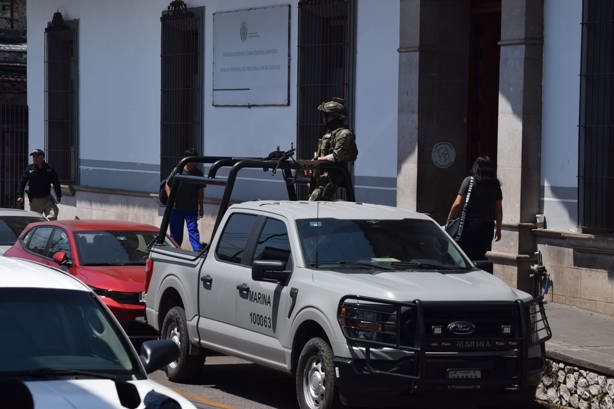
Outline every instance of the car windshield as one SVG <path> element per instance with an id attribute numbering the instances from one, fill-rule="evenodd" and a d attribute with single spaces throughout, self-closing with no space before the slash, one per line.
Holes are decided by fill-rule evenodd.
<path id="1" fill-rule="evenodd" d="M 23 288 L 1 288 L 0 293 L 0 325 L 4 329 L 0 338 L 0 377 L 9 376 L 57 376 L 62 372 L 73 375 L 79 372 L 88 373 L 85 377 L 110 377 L 118 379 L 130 379 L 138 370 L 125 338 L 92 293 L 72 290 Z"/>
<path id="2" fill-rule="evenodd" d="M 19 216 L 13 216 L 9 217 L 4 217 L 0 218 L 0 245 L 11 245 L 15 243 L 19 235 L 28 224 L 34 222 L 44 220 L 43 218 Z"/>
<path id="3" fill-rule="evenodd" d="M 412 220 L 408 219 L 390 220 L 352 220 L 328 218 L 296 220 L 306 265 L 314 268 L 343 270 L 344 271 L 415 270 L 456 271 L 469 269 L 470 265 L 448 236 L 444 233 L 440 227 L 430 220 Z"/>
<path id="4" fill-rule="evenodd" d="M 147 245 L 152 242 L 157 235 L 157 231 L 86 231 L 82 232 L 75 232 L 75 239 L 81 265 L 145 265 L 149 250 Z M 166 240 L 166 244 L 171 245 L 170 241 Z"/>

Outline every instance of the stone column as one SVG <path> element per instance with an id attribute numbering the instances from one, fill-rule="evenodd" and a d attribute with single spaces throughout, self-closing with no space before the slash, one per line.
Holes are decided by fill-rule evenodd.
<path id="1" fill-rule="evenodd" d="M 502 0 L 502 14 L 499 105 L 498 150 L 497 156 L 498 166 L 498 176 L 502 183 L 503 197 L 503 225 L 502 240 L 494 245 L 489 257 L 495 262 L 495 273 L 510 284 L 522 289 L 527 289 L 529 284 L 528 267 L 532 260 L 532 254 L 535 248 L 535 241 L 531 231 L 535 222 L 535 214 L 539 212 L 541 125 L 543 14 L 543 0 Z"/>
<path id="2" fill-rule="evenodd" d="M 418 104 L 420 21 L 420 10 L 421 0 L 400 0 L 400 30 L 399 65 L 398 104 L 398 134 L 397 157 L 397 205 L 415 211 L 417 207 L 418 159 Z"/>

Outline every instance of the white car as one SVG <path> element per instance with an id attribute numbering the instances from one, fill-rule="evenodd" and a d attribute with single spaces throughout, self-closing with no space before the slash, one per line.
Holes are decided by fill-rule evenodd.
<path id="1" fill-rule="evenodd" d="M 43 214 L 18 209 L 0 208 L 0 255 L 4 254 L 4 252 L 14 244 L 19 235 L 28 224 L 34 222 L 47 220 L 41 215 Z"/>
<path id="2" fill-rule="evenodd" d="M 147 374 L 177 359 L 178 349 L 175 343 L 166 340 L 144 342 L 139 357 L 118 323 L 108 309 L 88 287 L 75 278 L 61 271 L 34 263 L 11 258 L 0 257 L 0 325 L 2 332 L 0 339 L 0 400 L 11 407 L 44 409 L 59 408 L 156 408 L 171 402 L 174 408 L 195 409 L 194 405 L 175 392 L 147 378 Z"/>

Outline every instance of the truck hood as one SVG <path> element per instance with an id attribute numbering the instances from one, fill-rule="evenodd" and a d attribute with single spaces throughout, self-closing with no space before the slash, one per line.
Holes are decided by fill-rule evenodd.
<path id="1" fill-rule="evenodd" d="M 41 380 L 24 382 L 32 395 L 35 409 L 70 409 L 74 408 L 103 409 L 126 409 L 120 402 L 114 382 L 109 380 L 86 379 L 76 380 Z M 153 390 L 168 396 L 177 401 L 182 409 L 196 409 L 193 405 L 184 398 L 175 392 L 150 380 L 130 381 L 137 387 L 142 402 L 137 408 L 145 408 L 143 401 L 147 393 Z"/>
<path id="2" fill-rule="evenodd" d="M 425 301 L 512 301 L 522 298 L 530 298 L 529 295 L 510 287 L 500 279 L 484 271 L 478 270 L 465 273 L 444 273 L 432 271 L 427 272 L 411 271 L 404 271 L 365 273 L 314 272 L 314 279 L 317 284 L 329 287 L 338 286 L 338 290 L 344 294 L 362 295 L 399 301 L 411 301 L 419 299 Z"/>
<path id="3" fill-rule="evenodd" d="M 79 267 L 77 276 L 88 285 L 93 287 L 122 292 L 140 292 L 144 291 L 146 270 L 144 265 L 131 265 L 129 266 L 91 266 Z"/>

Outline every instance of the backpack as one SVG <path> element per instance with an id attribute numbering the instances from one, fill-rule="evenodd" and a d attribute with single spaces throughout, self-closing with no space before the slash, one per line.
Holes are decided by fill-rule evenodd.
<path id="1" fill-rule="evenodd" d="M 353 162 L 357 160 L 358 151 L 355 139 L 353 132 L 346 128 L 338 128 L 331 133 L 331 138 L 334 142 L 332 143 L 335 144 L 341 139 L 343 148 L 341 150 L 337 155 L 337 160 L 341 162 Z"/>

